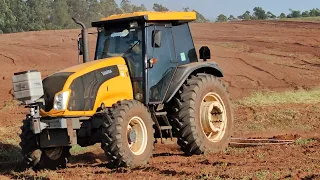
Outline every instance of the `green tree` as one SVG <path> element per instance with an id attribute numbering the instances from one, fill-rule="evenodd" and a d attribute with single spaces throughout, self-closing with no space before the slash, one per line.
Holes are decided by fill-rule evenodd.
<path id="1" fill-rule="evenodd" d="M 55 0 L 52 4 L 52 13 L 53 11 L 51 18 L 53 25 L 57 27 L 55 28 L 62 28 L 62 29 L 66 28 L 73 27 L 72 22 L 71 16 L 68 11 L 69 11 L 69 6 L 68 8 L 67 0 Z"/>
<path id="2" fill-rule="evenodd" d="M 320 11 L 317 7 L 316 9 L 314 8 L 311 10 L 310 11 L 309 15 L 312 17 L 320 16 Z"/>
<path id="3" fill-rule="evenodd" d="M 262 7 L 256 7 L 253 9 L 254 13 L 253 16 L 260 20 L 264 20 L 267 19 L 268 16 L 267 15 L 265 11 Z"/>
<path id="4" fill-rule="evenodd" d="M 306 11 L 301 14 L 303 18 L 304 17 L 309 17 L 310 16 L 309 11 Z"/>
<path id="5" fill-rule="evenodd" d="M 268 18 L 273 19 L 277 18 L 276 17 L 276 15 L 275 15 L 269 11 L 267 13 Z"/>
<path id="6" fill-rule="evenodd" d="M 229 20 L 235 20 L 236 18 L 232 15 L 230 15 L 228 19 Z"/>
<path id="7" fill-rule="evenodd" d="M 50 8 L 51 3 L 50 0 L 27 0 L 26 2 L 30 10 L 29 14 L 30 26 L 30 30 L 40 30 L 49 29 L 48 26 L 50 24 L 51 6 Z"/>
<path id="8" fill-rule="evenodd" d="M 196 12 L 196 18 L 197 16 L 196 21 L 198 23 L 202 23 L 209 22 L 209 20 L 205 18 L 202 14 L 195 10 L 192 11 L 195 12 Z"/>
<path id="9" fill-rule="evenodd" d="M 281 19 L 287 18 L 286 17 L 285 13 L 281 13 L 279 17 Z"/>
<path id="10" fill-rule="evenodd" d="M 136 12 L 147 11 L 147 9 L 144 4 L 139 5 L 141 6 L 132 5 L 133 9 L 132 7 L 132 12 Z"/>
<path id="11" fill-rule="evenodd" d="M 192 10 L 192 12 L 196 12 L 196 22 L 199 23 L 209 22 L 209 20 L 204 17 L 201 13 L 195 10 Z M 189 12 L 190 10 L 190 8 L 188 7 L 184 7 L 183 10 L 185 12 Z"/>
<path id="12" fill-rule="evenodd" d="M 120 4 L 121 10 L 122 8 L 125 13 L 129 13 L 133 12 L 133 5 L 132 7 L 131 1 L 127 0 L 122 0 Z"/>
<path id="13" fill-rule="evenodd" d="M 291 12 L 288 16 L 292 18 L 297 18 L 301 17 L 301 11 L 297 10 L 294 10 L 290 9 Z"/>
<path id="14" fill-rule="evenodd" d="M 8 3 L 4 0 L 0 0 L 0 33 L 5 33 L 14 32 L 16 30 L 15 27 L 17 20 L 13 13 L 9 7 Z"/>
<path id="15" fill-rule="evenodd" d="M 154 11 L 160 12 L 164 12 L 169 11 L 169 9 L 160 4 L 154 3 L 153 8 Z"/>
<path id="16" fill-rule="evenodd" d="M 250 14 L 246 13 L 245 12 L 242 16 L 242 19 L 246 20 L 250 20 L 251 18 Z"/>
<path id="17" fill-rule="evenodd" d="M 184 7 L 183 10 L 185 12 L 189 12 L 190 8 L 188 7 Z"/>
<path id="18" fill-rule="evenodd" d="M 88 4 L 86 1 L 87 0 L 67 0 L 68 8 L 69 9 L 69 13 L 71 16 L 72 17 L 76 18 L 81 21 L 85 23 L 88 26 L 91 24 L 85 20 L 87 20 L 87 16 Z M 79 26 L 74 23 L 72 23 L 71 27 L 77 27 Z"/>
<path id="19" fill-rule="evenodd" d="M 114 0 L 100 0 L 100 4 L 101 10 L 100 8 L 100 13 L 105 17 L 115 14 L 122 13 L 122 9 L 121 11 L 117 4 Z"/>
<path id="20" fill-rule="evenodd" d="M 6 1 L 15 18 L 15 22 L 11 24 L 11 27 L 15 29 L 14 31 L 20 32 L 23 31 L 28 31 L 29 29 L 29 14 L 30 10 L 28 6 L 26 4 L 24 0 L 12 0 L 10 1 Z"/>
<path id="21" fill-rule="evenodd" d="M 226 22 L 227 21 L 227 17 L 223 14 L 221 14 L 217 17 L 216 22 Z"/>
<path id="22" fill-rule="evenodd" d="M 238 16 L 238 19 L 246 20 L 250 20 L 251 19 L 250 12 L 251 11 L 247 11 L 242 15 Z"/>
<path id="23" fill-rule="evenodd" d="M 124 13 L 130 13 L 142 11 L 147 11 L 147 9 L 144 4 L 139 5 L 141 6 L 137 6 L 133 4 L 132 4 L 130 0 L 122 0 L 120 4 L 120 6 Z"/>
<path id="24" fill-rule="evenodd" d="M 101 13 L 102 10 L 101 9 L 100 2 L 97 0 L 87 0 L 88 8 L 88 10 L 86 16 L 86 22 L 90 24 L 91 22 L 100 20 L 103 16 Z"/>

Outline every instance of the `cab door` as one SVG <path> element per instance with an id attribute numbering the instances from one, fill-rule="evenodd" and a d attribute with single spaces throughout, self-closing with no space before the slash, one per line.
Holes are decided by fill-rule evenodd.
<path id="1" fill-rule="evenodd" d="M 147 34 L 148 39 L 147 43 L 148 75 L 148 94 L 150 104 L 158 104 L 162 102 L 171 83 L 172 78 L 175 73 L 177 65 L 177 60 L 174 45 L 171 25 L 156 25 L 148 27 Z M 155 37 L 160 38 L 157 42 L 154 41 Z"/>

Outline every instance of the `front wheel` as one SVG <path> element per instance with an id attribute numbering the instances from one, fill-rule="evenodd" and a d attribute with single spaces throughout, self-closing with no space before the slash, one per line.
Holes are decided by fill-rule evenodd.
<path id="1" fill-rule="evenodd" d="M 225 87 L 219 79 L 211 75 L 205 74 L 199 74 L 188 79 L 175 98 L 175 106 L 176 112 L 173 112 L 173 116 L 178 136 L 178 142 L 183 152 L 188 155 L 197 154 L 201 154 L 212 151 L 219 151 L 225 149 L 229 144 L 232 132 L 233 124 L 233 118 L 230 99 L 229 101 L 229 96 Z"/>
<path id="2" fill-rule="evenodd" d="M 67 160 L 70 155 L 69 151 L 70 147 L 63 147 L 45 148 L 41 148 L 39 147 L 38 138 L 30 129 L 31 120 L 28 117 L 27 119 L 23 121 L 23 125 L 21 128 L 22 132 L 20 135 L 21 140 L 20 145 L 22 150 L 22 154 L 29 165 L 33 168 L 37 170 L 40 169 L 50 169 L 65 168 L 67 163 Z"/>
<path id="3" fill-rule="evenodd" d="M 104 149 L 106 156 L 110 159 L 112 164 L 117 167 L 119 166 L 134 167 L 146 164 L 151 156 L 154 148 L 154 135 L 153 122 L 150 114 L 145 106 L 141 103 L 137 101 L 134 100 L 130 101 L 122 101 L 115 104 L 112 108 L 108 110 L 104 117 L 103 128 L 102 148 Z"/>

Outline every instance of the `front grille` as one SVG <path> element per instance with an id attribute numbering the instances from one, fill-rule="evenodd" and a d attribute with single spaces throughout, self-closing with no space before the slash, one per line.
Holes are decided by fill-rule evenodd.
<path id="1" fill-rule="evenodd" d="M 93 110 L 93 109 L 98 91 L 101 85 L 108 80 L 109 80 L 115 77 L 119 76 L 119 71 L 117 66 L 109 66 L 111 67 L 107 67 L 95 70 L 79 77 L 74 80 L 73 81 L 70 87 L 71 93 L 68 105 L 68 110 L 71 111 L 86 111 Z"/>
<path id="2" fill-rule="evenodd" d="M 65 83 L 69 77 L 69 76 L 73 74 L 74 73 L 68 72 L 64 72 L 60 73 L 57 73 L 46 78 L 43 81 L 44 97 L 43 97 L 45 101 L 45 105 L 44 109 L 47 113 L 49 111 L 53 108 L 54 98 L 55 94 L 62 90 L 64 86 Z"/>

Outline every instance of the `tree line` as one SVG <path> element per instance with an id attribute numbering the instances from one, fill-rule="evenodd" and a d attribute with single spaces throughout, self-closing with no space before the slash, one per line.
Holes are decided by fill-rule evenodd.
<path id="1" fill-rule="evenodd" d="M 282 13 L 278 16 L 269 11 L 267 12 L 261 7 L 255 7 L 253 10 L 253 11 L 252 15 L 250 11 L 247 11 L 243 13 L 243 14 L 236 17 L 232 15 L 231 15 L 228 17 L 223 14 L 221 14 L 217 17 L 216 22 L 223 22 L 235 20 L 258 20 L 277 19 L 291 18 L 310 17 L 315 17 L 320 16 L 320 9 L 316 8 L 310 9 L 312 10 L 302 12 L 298 10 L 289 9 L 290 11 L 290 13 L 286 15 L 285 13 Z"/>
<path id="2" fill-rule="evenodd" d="M 132 4 L 130 0 L 122 0 L 119 5 L 113 0 L 0 0 L 0 33 L 7 33 L 29 31 L 75 28 L 78 26 L 70 19 L 74 17 L 85 23 L 89 28 L 91 22 L 115 14 L 129 13 L 143 11 L 148 11 L 144 4 L 138 5 Z M 194 11 L 198 14 L 197 22 L 207 22 L 208 20 L 198 12 L 187 7 L 188 8 L 183 8 L 183 11 Z M 153 11 L 169 11 L 168 8 L 160 4 L 155 3 L 153 7 Z"/>

